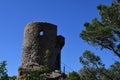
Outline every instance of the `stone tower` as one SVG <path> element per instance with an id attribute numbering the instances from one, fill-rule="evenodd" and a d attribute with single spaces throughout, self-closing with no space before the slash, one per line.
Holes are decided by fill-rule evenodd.
<path id="1" fill-rule="evenodd" d="M 38 70 L 42 72 L 46 71 L 46 68 L 52 71 L 56 70 L 60 70 L 61 58 L 61 50 L 64 45 L 65 39 L 64 41 L 64 37 L 60 36 L 62 35 L 57 36 L 57 26 L 49 23 L 39 22 L 33 22 L 29 24 L 25 27 L 24 32 L 24 37 L 22 51 L 22 63 L 19 69 L 19 75 L 17 76 L 20 76 L 26 73 L 27 73 L 28 70 Z"/>

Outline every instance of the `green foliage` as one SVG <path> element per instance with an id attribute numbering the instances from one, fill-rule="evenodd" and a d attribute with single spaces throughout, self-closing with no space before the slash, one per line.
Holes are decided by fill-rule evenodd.
<path id="1" fill-rule="evenodd" d="M 42 58 L 44 58 L 43 62 L 44 66 L 44 71 L 50 72 L 51 71 L 48 66 L 48 61 L 50 53 L 50 50 L 48 49 L 46 49 L 44 53 L 44 57 Z"/>
<path id="2" fill-rule="evenodd" d="M 41 76 L 39 71 L 29 71 L 29 75 L 24 79 L 27 80 L 45 80 L 47 79 L 43 76 Z"/>
<path id="3" fill-rule="evenodd" d="M 6 66 L 6 64 L 7 66 L 6 61 L 4 61 L 0 63 L 0 80 L 8 80 L 8 76 Z"/>
<path id="4" fill-rule="evenodd" d="M 88 68 L 84 67 L 79 71 L 80 77 L 80 79 L 83 80 L 94 80 L 98 79 L 97 76 L 97 72 L 95 68 Z"/>
<path id="5" fill-rule="evenodd" d="M 73 71 L 74 72 L 69 73 L 69 80 L 79 80 L 80 78 L 79 74 L 77 72 Z"/>
<path id="6" fill-rule="evenodd" d="M 90 51 L 86 50 L 80 58 L 80 61 L 83 66 L 83 67 L 84 68 L 80 69 L 79 73 L 80 77 L 80 80 L 119 80 L 120 78 L 120 76 L 118 76 L 120 73 L 120 62 L 116 62 L 113 64 L 107 69 L 106 70 L 105 66 L 101 61 L 100 57 L 95 55 L 95 54 Z"/>
<path id="7" fill-rule="evenodd" d="M 108 49 L 112 51 L 120 58 L 120 0 L 116 0 L 116 1 L 111 4 L 112 5 L 107 6 L 102 4 L 97 7 L 97 8 L 99 11 L 99 15 L 101 16 L 101 20 L 99 20 L 96 18 L 95 17 L 92 21 L 92 23 L 87 22 L 84 24 L 85 28 L 85 30 L 84 30 L 80 33 L 80 37 L 84 40 L 88 42 L 90 44 L 96 46 L 100 46 L 102 50 L 102 48 L 104 48 Z"/>
<path id="8" fill-rule="evenodd" d="M 113 80 L 119 80 L 120 78 L 120 76 L 117 75 L 120 74 L 120 62 L 115 62 L 114 64 L 110 66 L 109 71 L 109 75 L 115 79 Z"/>
<path id="9" fill-rule="evenodd" d="M 95 54 L 88 50 L 86 50 L 80 58 L 80 61 L 83 66 L 83 68 L 79 71 L 80 77 L 81 80 L 108 80 L 108 79 L 112 80 L 111 76 L 108 75 L 108 71 L 109 70 L 105 69 L 105 66 L 101 61 L 100 57 L 95 55 Z"/>
<path id="10" fill-rule="evenodd" d="M 102 4 L 96 7 L 99 11 L 99 15 L 101 16 L 101 19 L 93 18 L 92 23 L 87 22 L 83 25 L 85 26 L 85 30 L 84 30 L 80 33 L 80 37 L 88 43 L 94 46 L 100 46 L 102 50 L 102 48 L 111 50 L 115 55 L 117 55 L 120 59 L 120 0 L 115 0 L 115 1 L 111 3 L 111 4 L 107 6 Z M 82 63 L 83 67 L 80 71 L 80 76 L 81 80 L 119 80 L 120 78 L 118 75 L 120 74 L 120 63 L 118 62 L 116 62 L 112 65 L 111 65 L 109 69 L 106 69 L 104 64 L 101 61 L 99 57 L 100 56 L 93 55 L 95 54 L 87 50 L 82 54 L 84 55 L 80 57 L 80 62 Z"/>
<path id="11" fill-rule="evenodd" d="M 70 80 L 67 78 L 63 79 L 59 79 L 62 80 Z"/>
<path id="12" fill-rule="evenodd" d="M 11 76 L 13 77 L 9 77 L 9 80 L 16 80 L 17 77 L 15 76 Z"/>
<path id="13" fill-rule="evenodd" d="M 93 53 L 88 50 L 87 50 L 82 54 L 84 55 L 80 57 L 80 62 L 84 65 L 90 67 L 96 67 L 94 66 L 99 67 L 100 66 L 100 67 L 104 67 L 104 64 L 102 64 L 99 56 L 94 55 L 94 53 Z M 99 65 L 99 66 L 98 66 L 98 65 Z"/>
<path id="14" fill-rule="evenodd" d="M 50 52 L 48 48 L 46 51 L 45 49 L 44 56 L 44 60 L 43 62 L 46 66 L 48 62 L 48 59 Z"/>

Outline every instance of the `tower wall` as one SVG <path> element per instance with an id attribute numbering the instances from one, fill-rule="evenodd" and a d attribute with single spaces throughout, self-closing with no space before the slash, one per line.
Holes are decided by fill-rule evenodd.
<path id="1" fill-rule="evenodd" d="M 60 36 L 61 35 L 57 36 L 57 26 L 49 23 L 39 22 L 33 22 L 25 26 L 24 32 L 24 36 L 22 50 L 22 63 L 19 69 L 19 73 L 18 77 L 22 76 L 22 75 L 27 73 L 27 70 L 36 70 L 43 71 L 41 70 L 46 71 L 42 69 L 46 69 L 46 68 L 52 71 L 56 70 L 60 70 L 61 58 L 61 50 L 64 45 L 64 37 Z"/>

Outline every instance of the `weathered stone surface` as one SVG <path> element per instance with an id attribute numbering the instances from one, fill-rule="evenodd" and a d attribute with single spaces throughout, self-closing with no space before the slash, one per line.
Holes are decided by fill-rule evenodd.
<path id="1" fill-rule="evenodd" d="M 24 36 L 22 52 L 22 63 L 19 70 L 19 76 L 23 75 L 24 74 L 28 72 L 25 70 L 37 70 L 41 71 L 46 72 L 48 69 L 52 71 L 56 70 L 60 70 L 60 66 L 61 62 L 60 63 L 61 55 L 61 50 L 64 45 L 65 41 L 63 36 L 57 36 L 57 26 L 49 23 L 39 22 L 33 22 L 29 24 L 25 27 L 24 32 Z"/>

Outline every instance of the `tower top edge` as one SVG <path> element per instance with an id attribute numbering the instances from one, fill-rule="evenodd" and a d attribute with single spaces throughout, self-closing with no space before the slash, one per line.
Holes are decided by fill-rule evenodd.
<path id="1" fill-rule="evenodd" d="M 25 26 L 36 25 L 49 25 L 57 27 L 58 26 L 51 23 L 45 22 L 31 22 L 29 23 Z"/>

